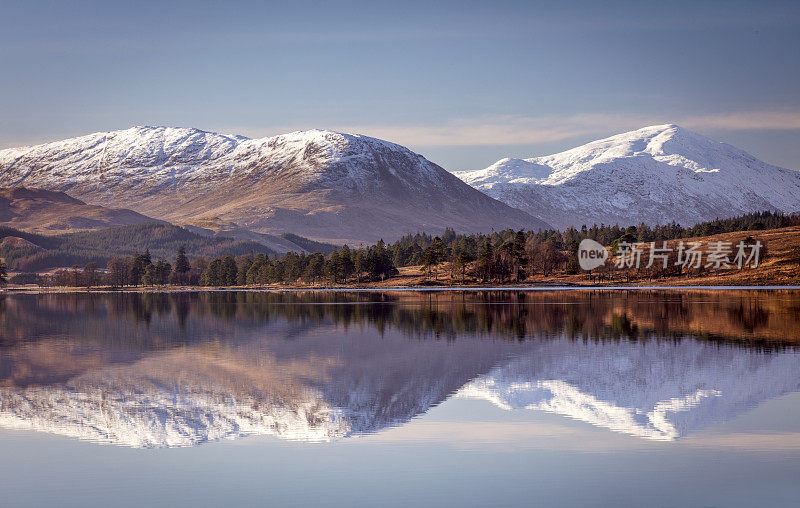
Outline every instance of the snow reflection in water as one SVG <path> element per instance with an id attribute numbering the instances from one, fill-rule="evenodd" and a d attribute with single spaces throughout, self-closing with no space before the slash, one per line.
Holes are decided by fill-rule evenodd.
<path id="1" fill-rule="evenodd" d="M 261 435 L 312 442 L 337 440 L 401 425 L 452 396 L 486 399 L 503 409 L 547 411 L 646 439 L 670 441 L 743 413 L 768 400 L 800 389 L 800 355 L 789 346 L 796 340 L 798 293 L 736 293 L 709 298 L 708 294 L 680 295 L 650 292 L 408 294 L 225 294 L 8 296 L 2 302 L 3 339 L 0 348 L 0 427 L 42 431 L 96 442 L 143 448 L 189 446 L 209 441 Z M 707 321 L 723 335 L 696 328 Z"/>

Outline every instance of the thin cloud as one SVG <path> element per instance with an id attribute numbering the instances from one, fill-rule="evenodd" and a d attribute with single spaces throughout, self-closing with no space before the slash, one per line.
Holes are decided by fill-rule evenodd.
<path id="1" fill-rule="evenodd" d="M 377 125 L 373 124 L 289 125 L 268 127 L 230 126 L 217 130 L 223 133 L 244 135 L 255 138 L 271 136 L 298 130 L 324 127 L 336 131 L 368 135 L 413 147 L 528 145 L 559 142 L 590 137 L 600 138 L 647 126 L 674 123 L 690 129 L 701 131 L 761 131 L 776 130 L 791 131 L 800 130 L 800 111 L 751 111 L 691 116 L 642 115 L 601 113 L 559 116 L 531 116 L 509 115 L 457 119 L 433 125 Z M 0 141 L 0 148 L 7 148 L 56 140 L 66 136 L 49 136 L 47 140 L 34 138 Z"/>
<path id="2" fill-rule="evenodd" d="M 661 115 L 593 114 L 530 117 L 513 115 L 458 119 L 435 125 L 334 125 L 327 127 L 335 131 L 363 134 L 415 147 L 472 146 L 525 145 L 557 142 L 591 136 L 603 137 L 651 125 L 674 123 L 690 129 L 703 130 L 751 131 L 758 130 L 800 130 L 800 112 L 751 111 L 697 116 L 684 116 L 670 117 Z M 295 126 L 282 128 L 260 129 L 244 128 L 239 130 L 246 135 L 260 137 L 311 127 Z M 228 132 L 237 130 L 227 128 Z"/>
<path id="3" fill-rule="evenodd" d="M 685 119 L 681 124 L 688 128 L 730 130 L 800 130 L 800 112 L 741 112 L 733 113 L 691 117 Z"/>
<path id="4" fill-rule="evenodd" d="M 616 131 L 627 130 L 649 124 L 646 118 L 634 118 L 616 115 L 590 114 L 586 115 L 559 117 L 552 116 L 534 117 L 510 116 L 456 120 L 437 126 L 403 127 L 364 127 L 365 134 L 377 133 L 377 137 L 387 137 L 402 143 L 417 146 L 472 146 L 519 145 L 555 142 L 605 132 L 610 128 Z"/>
<path id="5" fill-rule="evenodd" d="M 619 115 L 584 115 L 557 117 L 553 116 L 532 117 L 514 116 L 510 115 L 453 120 L 436 125 L 332 125 L 325 128 L 337 131 L 362 134 L 414 146 L 485 146 L 526 144 L 556 142 L 584 135 L 600 132 L 610 126 L 620 129 L 629 129 L 648 124 L 644 118 L 632 118 Z M 294 127 L 260 129 L 242 128 L 238 129 L 244 134 L 254 137 L 268 136 L 293 130 L 300 130 L 311 127 L 295 126 Z M 228 132 L 237 130 L 228 128 Z"/>

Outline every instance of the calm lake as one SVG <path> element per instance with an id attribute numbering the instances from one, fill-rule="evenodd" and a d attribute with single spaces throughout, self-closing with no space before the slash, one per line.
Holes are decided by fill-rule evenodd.
<path id="1" fill-rule="evenodd" d="M 101 293 L 91 294 L 7 294 L 0 299 L 0 503 L 5 506 L 292 506 L 550 506 L 786 506 L 800 500 L 800 290 L 572 290 L 562 291 Z"/>

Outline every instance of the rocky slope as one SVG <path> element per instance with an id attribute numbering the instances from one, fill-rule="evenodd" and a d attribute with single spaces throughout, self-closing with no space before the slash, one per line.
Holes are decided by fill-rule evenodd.
<path id="1" fill-rule="evenodd" d="M 264 233 L 291 232 L 312 238 L 340 242 L 371 242 L 421 230 L 439 232 L 449 225 L 460 231 L 487 231 L 493 228 L 539 228 L 545 224 L 474 189 L 445 170 L 401 146 L 370 137 L 319 130 L 292 133 L 258 140 L 188 129 L 157 127 L 137 127 L 125 130 L 99 133 L 54 143 L 0 151 L 0 185 L 15 187 L 23 185 L 68 192 L 71 196 L 102 206 L 129 207 L 144 214 L 178 223 L 188 223 L 210 216 L 234 222 L 249 230 Z"/>
<path id="2" fill-rule="evenodd" d="M 800 211 L 800 172 L 772 166 L 733 146 L 715 141 L 675 125 L 648 127 L 597 141 L 557 154 L 527 159 L 503 159 L 483 170 L 460 172 L 455 174 L 474 187 L 506 203 L 560 228 L 597 223 L 629 225 L 638 223 L 663 224 L 674 220 L 684 225 L 757 211 L 776 210 L 789 213 Z"/>

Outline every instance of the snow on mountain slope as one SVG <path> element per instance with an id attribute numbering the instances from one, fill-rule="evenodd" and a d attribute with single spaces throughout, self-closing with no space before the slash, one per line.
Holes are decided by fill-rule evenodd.
<path id="1" fill-rule="evenodd" d="M 534 353 L 514 360 L 473 381 L 459 391 L 459 396 L 487 400 L 504 409 L 527 409 L 555 413 L 618 432 L 652 440 L 674 440 L 711 425 L 728 420 L 753 408 L 762 402 L 800 389 L 800 355 L 796 352 L 767 352 L 743 349 L 739 347 L 685 339 L 677 343 L 668 341 L 608 342 L 553 341 L 545 343 Z"/>
<path id="2" fill-rule="evenodd" d="M 321 442 L 343 437 L 349 432 L 347 423 L 337 411 L 327 406 L 311 392 L 306 400 L 295 400 L 289 405 L 280 406 L 254 398 L 234 399 L 225 393 L 141 392 L 130 388 L 124 391 L 97 390 L 89 391 L 78 391 L 56 387 L 35 387 L 20 391 L 0 389 L 0 397 L 5 408 L 0 414 L 0 428 L 27 430 L 56 434 L 102 444 L 112 444 L 137 448 L 185 447 L 211 441 L 259 435 L 268 435 L 290 440 Z"/>
<path id="3" fill-rule="evenodd" d="M 222 135 L 191 129 L 159 127 L 137 127 L 126 130 L 100 133 L 43 145 L 0 150 L 0 186 L 32 186 L 61 191 L 93 204 L 126 207 L 154 217 L 185 223 L 213 215 L 258 232 L 269 233 L 291 232 L 318 239 L 361 241 L 374 241 L 420 230 L 439 231 L 449 226 L 466 232 L 508 227 L 539 227 L 544 224 L 475 190 L 435 164 L 401 146 L 371 137 L 320 130 L 297 132 L 261 139 Z"/>
<path id="4" fill-rule="evenodd" d="M 660 224 L 675 221 L 684 225 L 768 209 L 790 213 L 800 211 L 800 172 L 772 166 L 733 146 L 715 141 L 675 125 L 662 125 L 649 127 L 599 140 L 558 154 L 527 159 L 503 159 L 483 170 L 454 173 L 474 187 L 506 203 L 560 228 L 597 223 L 629 225 L 641 223 Z"/>

